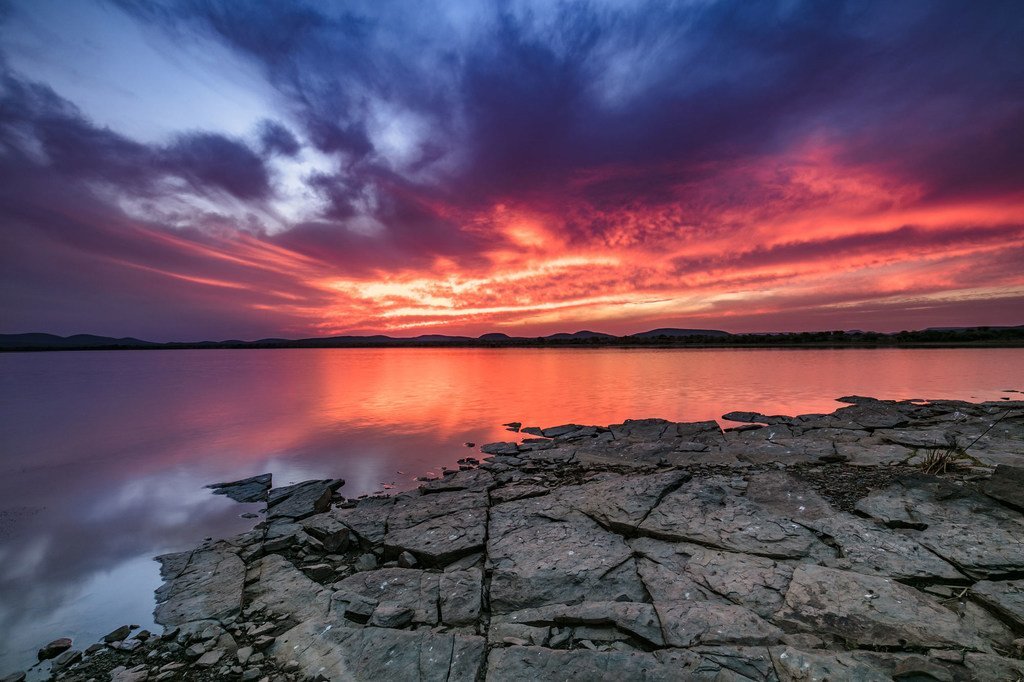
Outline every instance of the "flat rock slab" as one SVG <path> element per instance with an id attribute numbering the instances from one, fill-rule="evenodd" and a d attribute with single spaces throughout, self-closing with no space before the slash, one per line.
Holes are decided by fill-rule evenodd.
<path id="1" fill-rule="evenodd" d="M 772 647 L 770 651 L 773 663 L 780 680 L 788 682 L 819 680 L 823 681 L 828 680 L 855 682 L 890 682 L 893 678 L 884 668 L 859 660 L 853 655 L 845 653 L 820 651 L 804 651 L 790 647 Z"/>
<path id="2" fill-rule="evenodd" d="M 333 492 L 345 484 L 343 479 L 329 479 L 309 481 L 285 487 L 270 489 L 268 496 L 268 507 L 267 514 L 268 518 L 283 517 L 298 520 L 316 514 L 325 512 L 329 509 Z"/>
<path id="3" fill-rule="evenodd" d="M 517 611 L 492 618 L 492 625 L 504 623 L 544 626 L 554 624 L 559 626 L 576 625 L 605 625 L 615 627 L 623 633 L 641 640 L 651 646 L 662 647 L 666 645 L 658 616 L 653 605 L 645 603 L 623 602 L 600 602 L 595 601 L 569 605 L 561 604 Z"/>
<path id="4" fill-rule="evenodd" d="M 482 550 L 486 536 L 488 494 L 485 489 L 476 491 L 441 492 L 416 496 L 399 496 L 389 513 L 384 544 L 386 555 L 393 558 L 405 551 L 409 552 L 420 562 L 431 566 L 443 565 L 459 558 Z"/>
<path id="5" fill-rule="evenodd" d="M 764 682 L 777 680 L 768 651 L 763 648 L 749 650 L 728 648 L 699 650 L 667 649 L 654 652 L 605 652 L 582 650 L 561 651 L 538 647 L 514 646 L 491 650 L 487 662 L 487 680 L 556 680 L 570 682 L 620 682 L 624 680 L 644 682 L 677 682 L 681 680 L 721 681 L 726 680 L 753 680 Z"/>
<path id="6" fill-rule="evenodd" d="M 579 511 L 598 522 L 602 526 L 618 532 L 633 533 L 666 495 L 690 479 L 690 475 L 680 470 L 646 476 L 625 476 L 613 478 L 607 481 L 558 490 L 557 500 Z"/>
<path id="7" fill-rule="evenodd" d="M 245 566 L 233 547 L 225 543 L 218 543 L 211 546 L 183 553 L 158 557 L 161 564 L 161 574 L 165 582 L 156 592 L 158 603 L 154 612 L 154 621 L 168 628 L 191 621 L 204 620 L 222 621 L 237 616 L 241 611 L 245 574 Z"/>
<path id="8" fill-rule="evenodd" d="M 505 503 L 491 509 L 487 547 L 488 557 L 492 567 L 490 594 L 492 611 L 498 613 L 552 604 L 586 601 L 644 601 L 644 588 L 637 574 L 632 552 L 621 536 L 605 530 L 587 516 L 561 506 L 547 496 Z"/>
<path id="9" fill-rule="evenodd" d="M 236 502 L 245 503 L 253 503 L 267 500 L 272 481 L 271 473 L 267 473 L 231 482 L 218 483 L 205 486 L 213 490 L 215 494 L 225 495 Z"/>
<path id="10" fill-rule="evenodd" d="M 666 540 L 692 542 L 729 550 L 754 554 L 775 558 L 799 558 L 811 556 L 828 556 L 832 552 L 819 541 L 812 532 L 788 518 L 778 516 L 742 496 L 723 477 L 693 481 L 668 494 L 640 525 L 639 533 Z"/>
<path id="11" fill-rule="evenodd" d="M 972 586 L 971 593 L 976 599 L 1006 619 L 1013 622 L 1018 629 L 1024 630 L 1024 579 L 1015 581 L 979 581 Z"/>
<path id="12" fill-rule="evenodd" d="M 775 618 L 775 622 L 817 633 L 828 633 L 859 645 L 897 647 L 945 647 L 984 650 L 988 647 L 975 633 L 967 631 L 953 612 L 919 591 L 889 579 L 805 564 L 797 567 L 785 599 L 785 606 Z"/>
<path id="13" fill-rule="evenodd" d="M 409 608 L 413 613 L 412 622 L 433 625 L 437 624 L 440 575 L 419 570 L 398 568 L 386 568 L 357 573 L 335 584 L 331 609 L 332 613 L 343 614 L 354 601 L 368 603 L 374 607 L 381 604 Z"/>
<path id="14" fill-rule="evenodd" d="M 301 623 L 277 638 L 270 652 L 282 662 L 296 660 L 302 673 L 311 678 L 320 675 L 332 680 L 351 680 L 355 682 L 393 682 L 397 680 L 421 682 L 475 682 L 484 660 L 485 640 L 481 637 L 375 627 L 353 628 L 313 620 Z"/>
<path id="15" fill-rule="evenodd" d="M 1012 466 L 1000 464 L 989 478 L 982 485 L 982 492 L 1002 503 L 1024 511 L 1024 466 Z"/>
<path id="16" fill-rule="evenodd" d="M 961 581 L 966 577 L 950 564 L 911 538 L 864 519 L 848 514 L 838 514 L 834 516 L 801 522 L 816 532 L 831 539 L 842 551 L 841 558 L 828 562 L 834 567 L 874 575 L 887 576 L 900 580 L 917 579 Z"/>
<path id="17" fill-rule="evenodd" d="M 761 618 L 751 610 L 732 604 L 722 604 L 711 602 L 684 601 L 673 603 L 654 603 L 662 625 L 667 643 L 676 647 L 689 647 L 699 645 L 733 644 L 738 645 L 766 645 L 779 643 L 783 634 L 782 630 Z"/>
<path id="18" fill-rule="evenodd" d="M 870 516 L 890 527 L 914 530 L 908 536 L 955 566 L 968 576 L 979 579 L 1024 571 L 1024 516 L 982 494 L 939 478 L 921 475 L 908 478 L 858 501 L 856 510 Z"/>
<path id="19" fill-rule="evenodd" d="M 299 619 L 323 618 L 327 613 L 330 603 L 329 591 L 310 579 L 287 560 L 277 554 L 271 554 L 257 561 L 255 567 L 259 581 L 253 586 L 253 597 L 265 604 L 271 613 L 290 616 Z"/>

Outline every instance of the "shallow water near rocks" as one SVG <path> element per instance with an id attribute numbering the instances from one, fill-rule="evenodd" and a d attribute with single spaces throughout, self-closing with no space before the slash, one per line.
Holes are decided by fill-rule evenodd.
<path id="1" fill-rule="evenodd" d="M 1003 391 L 1024 388 L 1023 349 L 740 350 L 331 349 L 307 350 L 93 352 L 0 355 L 0 673 L 31 664 L 38 647 L 56 636 L 71 636 L 82 648 L 124 622 L 152 626 L 153 589 L 160 583 L 154 554 L 189 548 L 204 537 L 232 535 L 254 523 L 239 516 L 250 509 L 202 488 L 207 483 L 272 472 L 276 486 L 311 478 L 344 477 L 346 496 L 411 487 L 416 476 L 434 473 L 477 451 L 462 445 L 510 438 L 500 423 L 512 420 L 546 426 L 566 422 L 605 424 L 651 415 L 684 422 L 715 418 L 733 409 L 788 414 L 833 411 L 836 397 L 857 393 L 884 398 L 954 398 L 983 401 L 1021 395 Z"/>

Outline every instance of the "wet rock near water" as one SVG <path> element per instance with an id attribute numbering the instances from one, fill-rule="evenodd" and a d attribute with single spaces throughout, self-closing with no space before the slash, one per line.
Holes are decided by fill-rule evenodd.
<path id="1" fill-rule="evenodd" d="M 603 427 L 571 424 L 546 428 L 508 424 L 531 437 L 481 447 L 491 457 L 460 462 L 461 469 L 397 495 L 348 501 L 339 496 L 340 480 L 312 481 L 269 491 L 266 520 L 249 533 L 160 558 L 165 585 L 157 592 L 156 620 L 167 629 L 158 636 L 119 629 L 83 653 L 67 647 L 52 674 L 60 680 L 520 680 L 608 680 L 1017 679 L 1024 676 L 1024 525 L 1017 482 L 1024 459 L 1024 402 L 884 401 L 850 395 L 834 413 L 790 416 L 735 412 L 725 416 L 750 428 L 724 432 L 716 422 L 678 423 L 651 418 Z"/>
<path id="2" fill-rule="evenodd" d="M 268 473 L 230 482 L 212 484 L 206 487 L 213 489 L 214 493 L 224 495 L 237 502 L 248 503 L 266 502 L 272 482 L 272 475 Z"/>

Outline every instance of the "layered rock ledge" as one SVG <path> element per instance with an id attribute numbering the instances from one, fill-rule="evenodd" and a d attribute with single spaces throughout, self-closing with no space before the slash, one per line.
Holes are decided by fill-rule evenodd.
<path id="1" fill-rule="evenodd" d="M 112 642 L 70 656 L 53 672 L 56 679 L 429 680 L 448 682 L 486 680 L 1016 680 L 1024 672 L 1024 402 L 888 401 L 851 397 L 834 413 L 791 417 L 732 412 L 724 417 L 746 425 L 723 431 L 715 421 L 683 424 L 648 418 L 605 427 L 576 425 L 515 429 L 528 437 L 482 446 L 489 459 L 394 496 L 344 500 L 338 479 L 267 490 L 269 479 L 241 481 L 239 497 L 268 499 L 267 518 L 248 534 L 161 558 L 164 582 L 155 614 L 165 633 L 141 638 L 122 631 Z"/>

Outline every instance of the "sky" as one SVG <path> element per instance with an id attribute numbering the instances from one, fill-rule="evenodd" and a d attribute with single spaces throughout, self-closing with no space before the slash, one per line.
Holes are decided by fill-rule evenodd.
<path id="1" fill-rule="evenodd" d="M 587 329 L 620 334 L 667 326 L 749 331 L 860 329 L 894 331 L 932 326 L 1024 324 L 1024 6 L 1020 2 L 687 0 L 316 2 L 0 0 L 0 332 L 88 333 L 159 340 L 248 339 L 363 333 L 539 334 Z"/>

